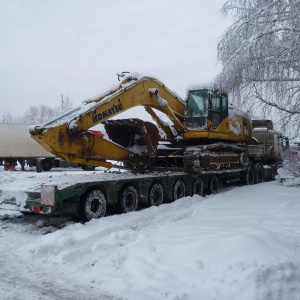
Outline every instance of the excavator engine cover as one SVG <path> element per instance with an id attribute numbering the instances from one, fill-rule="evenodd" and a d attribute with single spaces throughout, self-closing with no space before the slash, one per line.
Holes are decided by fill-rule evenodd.
<path id="1" fill-rule="evenodd" d="M 157 148 L 160 136 L 157 127 L 153 123 L 145 121 L 138 119 L 121 119 L 119 120 L 109 120 L 105 122 L 105 129 L 108 136 L 112 141 L 126 148 L 132 148 L 134 153 L 134 150 L 143 149 L 146 145 L 147 149 L 148 155 L 155 155 Z"/>

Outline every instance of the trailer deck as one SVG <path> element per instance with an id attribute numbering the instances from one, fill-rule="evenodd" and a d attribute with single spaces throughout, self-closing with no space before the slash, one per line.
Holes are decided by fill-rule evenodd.
<path id="1" fill-rule="evenodd" d="M 66 215 L 79 216 L 82 210 L 82 206 L 89 194 L 96 190 L 103 193 L 107 207 L 115 209 L 119 206 L 122 196 L 124 202 L 136 202 L 135 206 L 144 207 L 151 205 L 158 205 L 164 202 L 170 202 L 185 196 L 191 196 L 194 194 L 203 194 L 203 190 L 216 189 L 228 183 L 241 180 L 241 170 L 229 170 L 225 173 L 219 174 L 219 182 L 212 184 L 211 179 L 213 175 L 212 172 L 202 173 L 200 179 L 198 174 L 194 174 L 183 172 L 173 172 L 137 174 L 130 172 L 112 172 L 96 171 L 87 173 L 82 171 L 69 171 L 37 173 L 33 173 L 30 177 L 22 172 L 15 172 L 15 181 L 7 181 L 3 175 L 0 185 L 0 204 L 13 204 L 18 211 L 29 211 L 41 213 L 50 213 Z M 123 208 L 122 212 L 126 212 L 127 207 Z"/>

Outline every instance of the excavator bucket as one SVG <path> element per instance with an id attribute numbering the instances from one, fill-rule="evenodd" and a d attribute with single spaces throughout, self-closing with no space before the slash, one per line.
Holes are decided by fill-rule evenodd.
<path id="1" fill-rule="evenodd" d="M 145 121 L 138 119 L 121 119 L 119 120 L 109 120 L 105 122 L 105 129 L 108 136 L 112 141 L 128 149 L 133 152 L 141 154 L 155 155 L 160 137 L 157 127 L 153 123 Z"/>

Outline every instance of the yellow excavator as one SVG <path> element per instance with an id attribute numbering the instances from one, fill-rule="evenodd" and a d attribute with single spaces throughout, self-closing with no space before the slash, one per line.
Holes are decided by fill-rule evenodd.
<path id="1" fill-rule="evenodd" d="M 242 112 L 228 106 L 228 96 L 225 91 L 202 87 L 190 89 L 184 101 L 157 79 L 147 76 L 132 73 L 120 74 L 123 78 L 122 82 L 114 88 L 109 90 L 96 99 L 86 101 L 80 106 L 48 123 L 31 127 L 30 132 L 31 136 L 48 151 L 65 160 L 85 164 L 111 168 L 116 161 L 122 162 L 124 167 L 141 172 L 157 169 L 185 169 L 189 171 L 208 170 L 219 170 L 237 168 L 245 164 L 247 159 L 246 146 L 251 140 L 251 122 L 248 116 Z M 125 111 L 138 106 L 144 107 L 146 112 L 152 116 L 154 122 L 144 121 L 138 118 L 126 119 L 116 119 L 115 117 Z M 95 134 L 93 127 L 100 124 L 104 125 L 104 136 Z M 166 116 L 168 121 L 160 115 Z"/>

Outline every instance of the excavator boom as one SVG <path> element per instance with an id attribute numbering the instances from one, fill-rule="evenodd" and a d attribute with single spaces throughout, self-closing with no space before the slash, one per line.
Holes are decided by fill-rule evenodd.
<path id="1" fill-rule="evenodd" d="M 157 127 L 150 123 L 135 119 L 131 121 L 113 123 L 110 119 L 125 111 L 134 107 L 141 106 L 152 111 L 155 109 L 167 115 L 172 122 L 176 125 L 177 133 L 182 135 L 184 130 L 183 126 L 185 105 L 182 99 L 165 87 L 163 83 L 154 78 L 130 74 L 123 80 L 119 86 L 105 93 L 98 98 L 93 100 L 85 101 L 81 106 L 66 114 L 41 126 L 36 126 L 30 129 L 31 136 L 47 150 L 55 155 L 64 159 L 92 165 L 110 167 L 108 160 L 122 161 L 131 160 L 135 157 L 142 156 L 143 160 L 150 155 L 155 155 L 156 149 L 160 138 Z M 98 124 L 105 124 L 109 139 L 102 138 L 95 135 L 89 129 Z M 170 136 L 170 128 L 164 128 L 166 135 Z"/>

